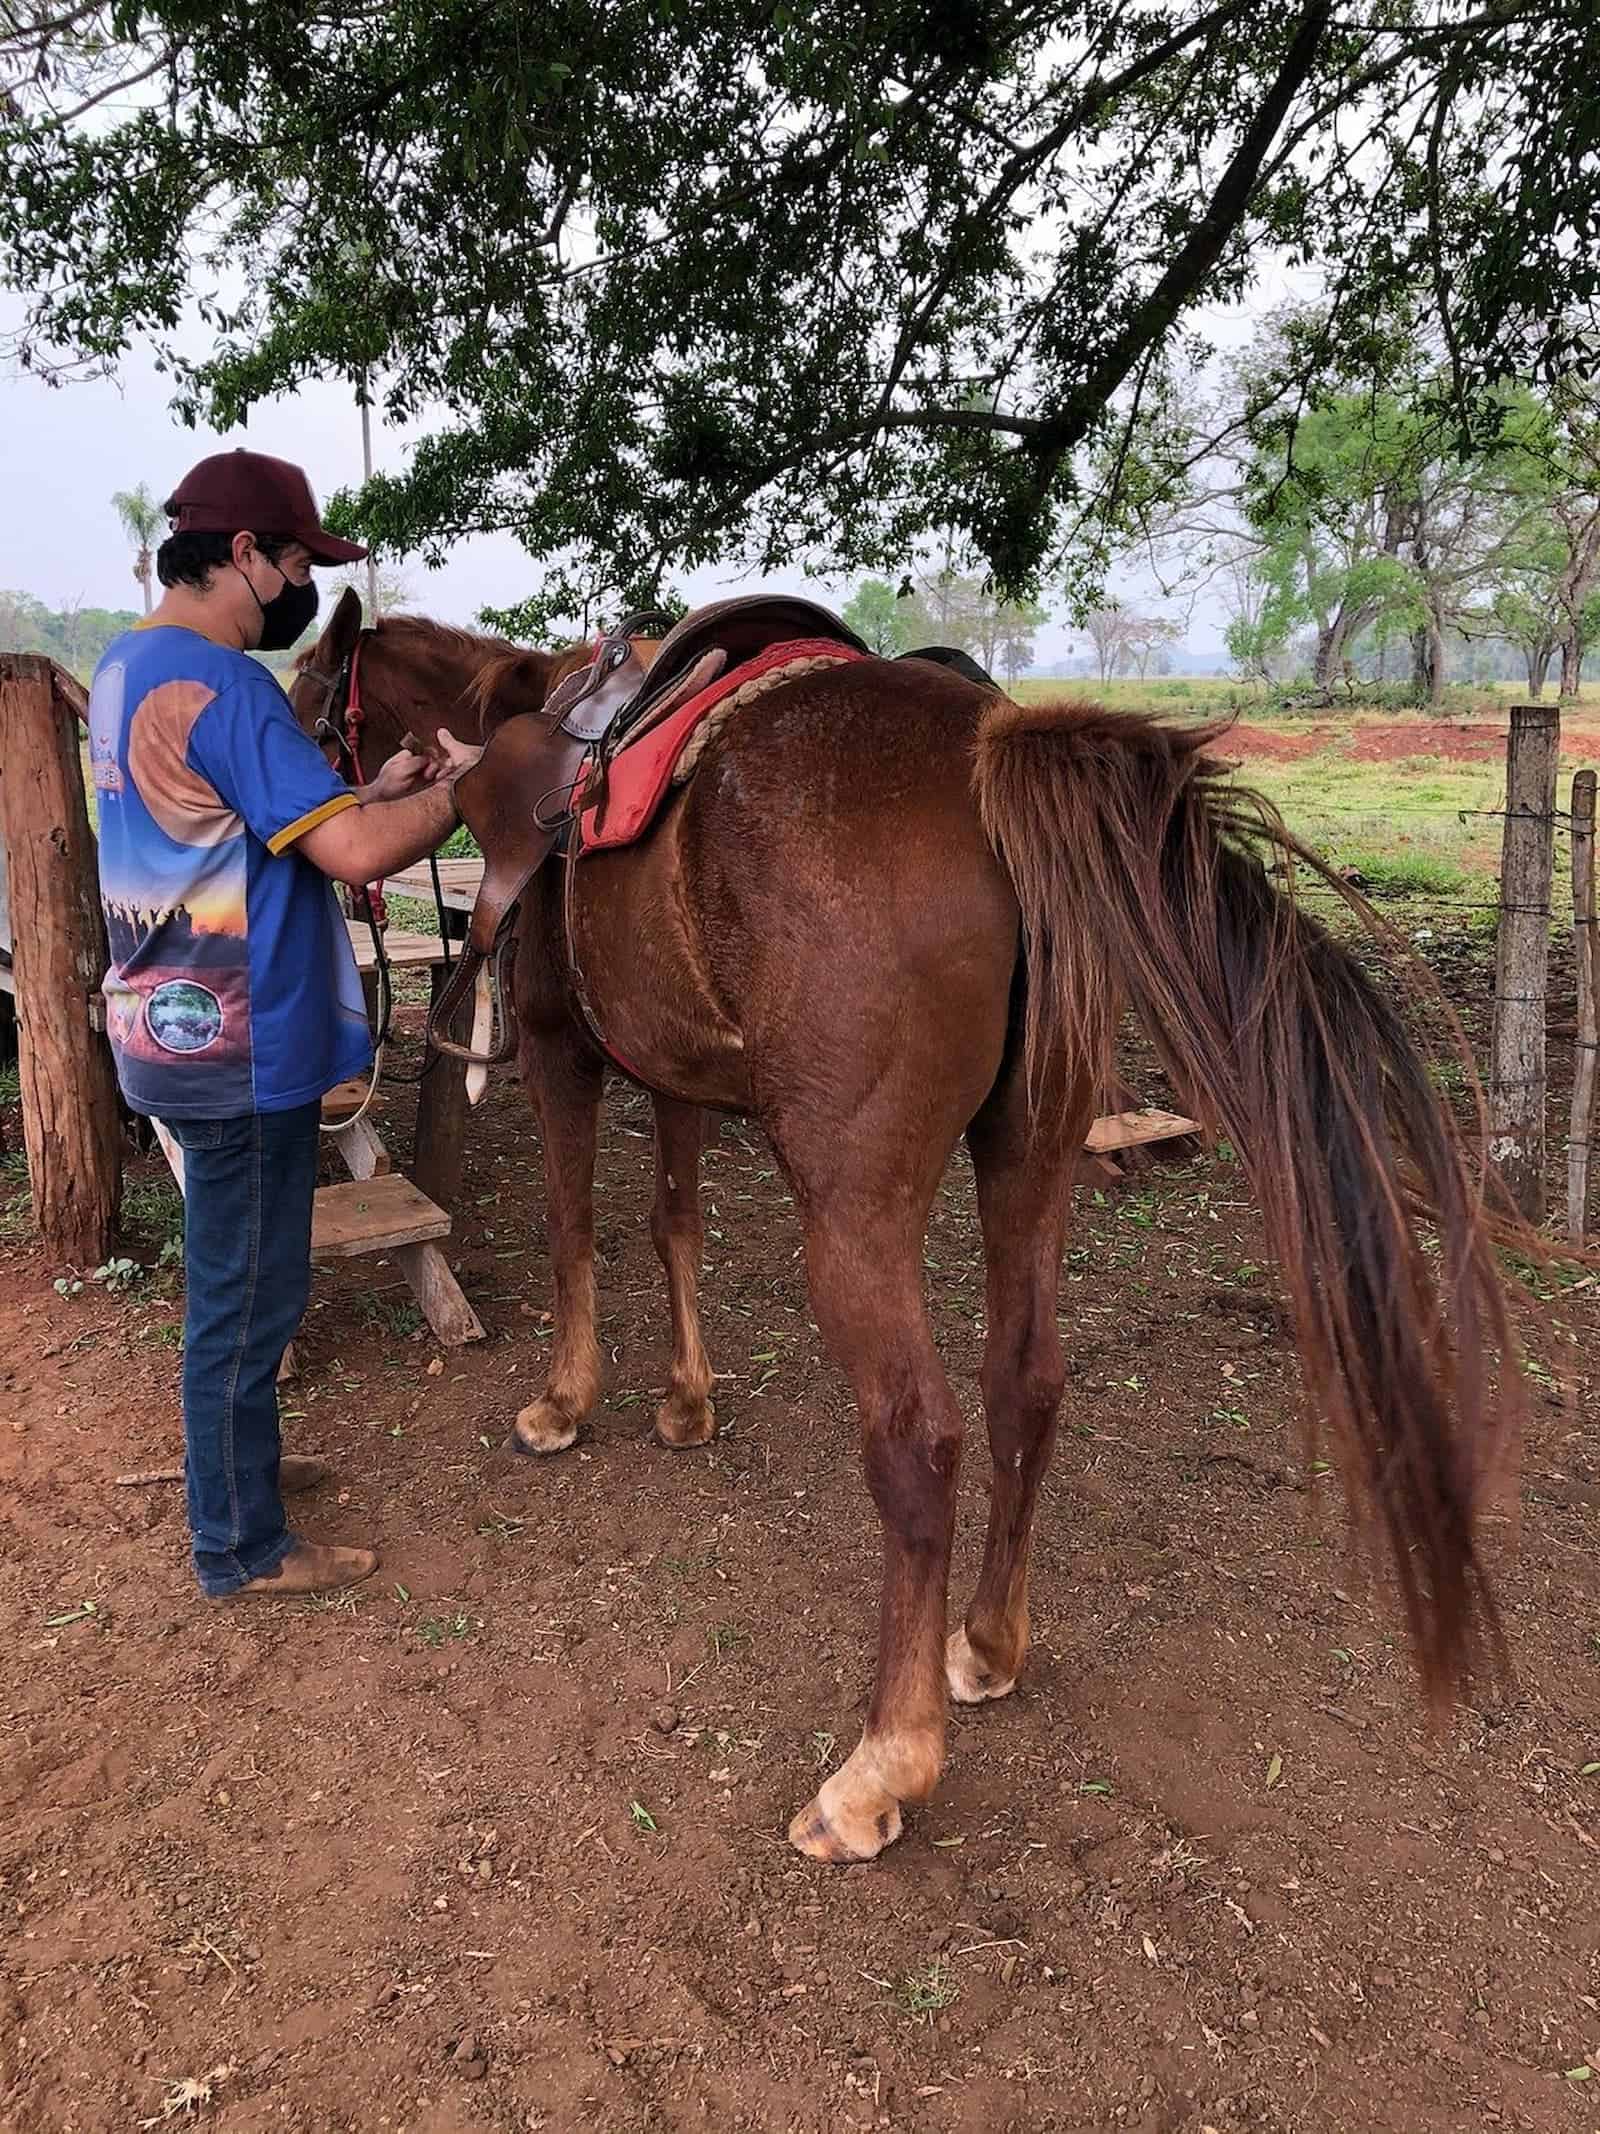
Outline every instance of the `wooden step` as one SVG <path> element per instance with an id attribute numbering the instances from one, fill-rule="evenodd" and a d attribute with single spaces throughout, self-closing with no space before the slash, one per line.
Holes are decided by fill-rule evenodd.
<path id="1" fill-rule="evenodd" d="M 386 961 L 392 969 L 429 967 L 444 960 L 444 949 L 438 935 L 415 933 L 391 927 L 382 936 Z M 364 920 L 347 920 L 347 926 L 358 969 L 364 973 L 377 967 L 370 929 Z"/>
<path id="2" fill-rule="evenodd" d="M 369 1077 L 363 1076 L 342 1082 L 326 1092 L 321 1101 L 321 1114 L 323 1123 L 330 1126 L 349 1119 L 360 1110 L 367 1098 L 369 1087 Z"/>
<path id="3" fill-rule="evenodd" d="M 1109 1115 L 1096 1119 L 1086 1136 L 1085 1147 L 1095 1154 L 1201 1133 L 1199 1122 L 1154 1108 Z"/>
<path id="4" fill-rule="evenodd" d="M 319 1257 L 342 1257 L 390 1250 L 449 1236 L 452 1219 L 401 1173 L 391 1173 L 318 1188 L 314 1199 L 312 1253 Z"/>

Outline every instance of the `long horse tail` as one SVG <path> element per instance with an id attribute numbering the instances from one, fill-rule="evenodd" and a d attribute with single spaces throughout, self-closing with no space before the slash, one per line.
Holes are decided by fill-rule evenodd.
<path id="1" fill-rule="evenodd" d="M 1236 789 L 1212 750 L 1227 726 L 1182 730 L 1091 706 L 997 703 L 984 714 L 976 743 L 975 788 L 986 831 L 1009 872 L 1021 907 L 1026 975 L 1025 1068 L 1038 1090 L 1044 1061 L 1064 1050 L 1105 1084 L 1117 1018 L 1131 1004 L 1184 1103 L 1237 1148 L 1287 1286 L 1309 1398 L 1333 1425 L 1352 1513 L 1376 1518 L 1388 1540 L 1426 1695 L 1439 1709 L 1485 1654 L 1503 1663 L 1504 1647 L 1478 1544 L 1479 1510 L 1515 1431 L 1522 1385 L 1484 1209 L 1482 1174 L 1433 1083 L 1426 1056 L 1385 992 L 1293 895 L 1296 864 L 1331 878 L 1258 796 Z M 1359 897 L 1346 897 L 1372 939 L 1393 938 Z M 1262 855 L 1288 861 L 1289 888 L 1274 884 Z M 1422 1207 L 1437 1237 L 1430 1255 L 1415 1220 Z"/>

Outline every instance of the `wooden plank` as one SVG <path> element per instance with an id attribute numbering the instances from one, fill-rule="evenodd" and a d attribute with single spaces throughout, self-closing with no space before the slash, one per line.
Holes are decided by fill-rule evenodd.
<path id="1" fill-rule="evenodd" d="M 110 1050 L 91 1026 L 88 1008 L 109 963 L 75 724 L 63 716 L 53 664 L 37 655 L 0 654 L 0 830 L 7 856 L 14 990 L 17 1005 L 22 1118 L 35 1220 L 48 1253 L 73 1265 L 95 1266 L 107 1258 L 120 1199 L 120 1119 Z"/>
<path id="2" fill-rule="evenodd" d="M 318 1188 L 314 1202 L 312 1250 L 315 1257 L 343 1257 L 397 1249 L 404 1246 L 442 1238 L 450 1234 L 451 1218 L 400 1173 L 391 1174 Z"/>
<path id="3" fill-rule="evenodd" d="M 1094 1122 L 1085 1139 L 1085 1148 L 1097 1154 L 1163 1140 L 1199 1134 L 1202 1130 L 1197 1121 L 1155 1108 L 1105 1115 Z"/>
<path id="4" fill-rule="evenodd" d="M 362 1076 L 339 1083 L 324 1095 L 321 1105 L 322 1123 L 328 1127 L 360 1110 L 367 1098 L 369 1087 L 368 1077 Z M 374 1101 L 381 1105 L 381 1098 Z"/>
<path id="5" fill-rule="evenodd" d="M 482 878 L 484 864 L 481 858 L 442 859 L 438 862 L 442 900 L 447 911 L 471 912 Z M 386 878 L 386 889 L 432 904 L 434 894 L 429 864 L 425 859 Z"/>
<path id="6" fill-rule="evenodd" d="M 353 1178 L 359 1180 L 388 1175 L 394 1170 L 392 1160 L 369 1114 L 348 1123 L 330 1135 Z"/>
<path id="7" fill-rule="evenodd" d="M 1512 705 L 1507 754 L 1507 795 L 1503 842 L 1490 1095 L 1490 1155 L 1515 1206 L 1531 1224 L 1542 1222 L 1545 1206 L 1546 1011 L 1556 783 L 1560 741 L 1559 706 L 1543 703 Z"/>
<path id="8" fill-rule="evenodd" d="M 485 1331 L 436 1243 L 425 1243 L 397 1248 L 394 1256 L 438 1341 L 447 1346 L 457 1346 L 483 1338 Z"/>
<path id="9" fill-rule="evenodd" d="M 443 961 L 444 951 L 439 937 L 390 928 L 382 935 L 386 961 L 395 969 L 424 968 Z M 377 961 L 369 928 L 364 920 L 346 920 L 347 926 L 358 969 L 364 973 L 375 969 Z"/>

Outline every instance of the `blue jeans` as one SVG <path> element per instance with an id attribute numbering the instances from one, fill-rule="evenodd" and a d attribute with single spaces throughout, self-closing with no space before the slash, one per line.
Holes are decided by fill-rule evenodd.
<path id="1" fill-rule="evenodd" d="M 206 1594 L 225 1595 L 278 1565 L 292 1545 L 279 1490 L 280 1439 L 275 1375 L 309 1301 L 312 1207 L 318 1156 L 319 1103 L 282 1112 L 163 1122 L 184 1153 L 186 1306 L 183 1381 L 187 1500 L 196 1573 Z"/>

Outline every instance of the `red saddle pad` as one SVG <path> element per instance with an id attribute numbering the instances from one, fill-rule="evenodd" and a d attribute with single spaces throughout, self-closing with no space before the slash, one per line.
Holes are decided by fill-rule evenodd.
<path id="1" fill-rule="evenodd" d="M 622 748 L 609 767 L 602 808 L 585 808 L 581 789 L 575 798 L 578 818 L 577 855 L 629 845 L 647 830 L 660 809 L 685 746 L 704 718 L 733 692 L 763 674 L 802 658 L 825 656 L 837 664 L 868 656 L 836 640 L 817 638 L 777 643 L 723 674 L 664 721 Z"/>

